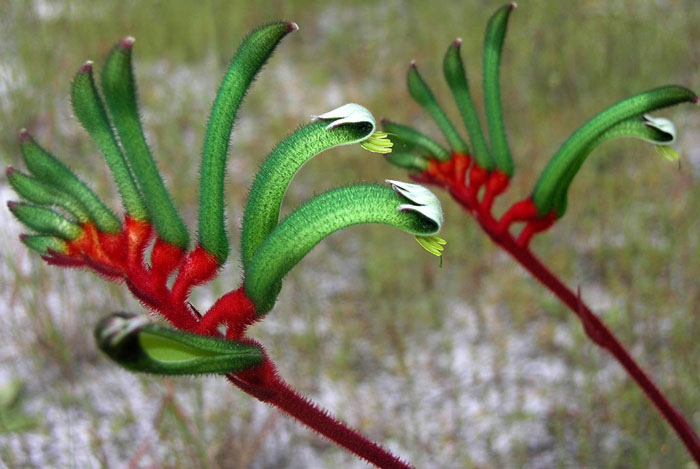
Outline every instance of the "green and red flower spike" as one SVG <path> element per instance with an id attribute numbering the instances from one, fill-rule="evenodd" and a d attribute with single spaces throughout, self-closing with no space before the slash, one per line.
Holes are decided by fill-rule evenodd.
<path id="1" fill-rule="evenodd" d="M 507 252 L 579 317 L 589 338 L 612 354 L 650 399 L 683 442 L 695 461 L 700 464 L 700 440 L 682 415 L 675 409 L 612 333 L 585 304 L 582 299 L 553 274 L 529 249 L 533 236 L 550 228 L 566 211 L 568 190 L 575 176 L 590 153 L 605 141 L 618 137 L 632 137 L 653 143 L 664 157 L 671 160 L 677 159 L 677 154 L 668 146 L 674 142 L 676 134 L 673 124 L 666 119 L 650 117 L 647 113 L 685 102 L 698 104 L 698 95 L 681 86 L 665 86 L 644 92 L 615 104 L 592 118 L 572 135 L 554 155 L 537 182 L 532 193 L 499 216 L 494 215 L 492 209 L 494 200 L 507 189 L 515 168 L 509 147 L 502 112 L 499 80 L 501 56 L 509 18 L 517 4 L 511 3 L 499 9 L 488 22 L 483 50 L 483 89 L 489 141 L 487 142 L 473 104 L 460 52 L 461 39 L 457 39 L 449 46 L 443 62 L 443 72 L 464 122 L 474 153 L 467 154 L 462 140 L 412 62 L 408 71 L 408 91 L 417 103 L 424 108 L 440 128 L 450 147 L 449 151 L 433 140 L 409 127 L 386 120 L 382 121 L 394 144 L 395 153 L 386 158 L 391 163 L 409 170 L 414 180 L 444 188 L 461 207 L 472 215 L 492 241 Z M 522 225 L 518 233 L 514 224 Z"/>
<path id="2" fill-rule="evenodd" d="M 91 61 L 81 66 L 71 86 L 73 111 L 103 155 L 113 175 L 123 203 L 124 219 L 119 218 L 66 166 L 37 144 L 24 129 L 20 135 L 20 146 L 30 175 L 8 167 L 7 179 L 24 202 L 8 202 L 9 209 L 33 234 L 20 236 L 21 241 L 52 265 L 89 269 L 110 280 L 124 283 L 143 305 L 167 321 L 170 327 L 153 325 L 146 316 L 116 313 L 100 321 L 94 332 L 99 347 L 114 361 L 133 371 L 161 374 L 225 374 L 228 380 L 247 393 L 278 408 L 371 463 L 381 467 L 409 467 L 406 463 L 329 415 L 283 382 L 261 344 L 246 335 L 247 328 L 273 309 L 285 275 L 318 243 L 335 231 L 360 223 L 384 223 L 414 235 L 426 250 L 440 256 L 445 241 L 436 236 L 444 222 L 438 198 L 421 186 L 393 181 L 387 185 L 353 185 L 332 190 L 311 199 L 280 222 L 280 205 L 294 175 L 311 157 L 337 146 L 355 144 L 374 153 L 389 154 L 393 145 L 386 132 L 378 132 L 373 115 L 359 104 L 347 104 L 317 117 L 281 142 L 269 155 L 254 180 L 243 217 L 241 247 L 244 283 L 222 297 L 203 315 L 188 301 L 192 289 L 213 279 L 228 257 L 228 230 L 225 225 L 224 178 L 230 136 L 239 106 L 259 70 L 287 34 L 297 29 L 296 23 L 280 22 L 257 28 L 244 39 L 224 78 L 211 111 L 202 153 L 198 242 L 191 250 L 189 232 L 174 206 L 143 134 L 132 66 L 133 38 L 125 38 L 112 49 L 101 71 L 101 90 L 96 85 Z"/>

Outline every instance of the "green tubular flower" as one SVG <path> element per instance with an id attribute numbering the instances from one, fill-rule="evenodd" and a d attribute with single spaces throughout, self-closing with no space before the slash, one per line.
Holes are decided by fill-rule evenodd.
<path id="1" fill-rule="evenodd" d="M 393 152 L 387 156 L 387 160 L 391 163 L 399 167 L 413 171 L 421 172 L 427 170 L 429 165 L 427 157 L 406 152 Z"/>
<path id="2" fill-rule="evenodd" d="M 26 165 L 30 172 L 39 180 L 69 195 L 78 201 L 86 210 L 100 231 L 108 233 L 118 233 L 121 229 L 121 224 L 117 218 L 102 202 L 91 189 L 90 189 L 66 166 L 55 157 L 36 143 L 24 128 L 20 134 L 20 148 Z"/>
<path id="3" fill-rule="evenodd" d="M 394 139 L 406 147 L 398 151 L 416 152 L 436 159 L 439 161 L 449 161 L 451 157 L 450 152 L 439 144 L 423 134 L 410 127 L 390 121 L 386 119 L 382 119 L 382 126 L 390 135 Z"/>
<path id="4" fill-rule="evenodd" d="M 280 143 L 269 155 L 259 171 L 251 188 L 244 213 L 241 234 L 241 252 L 244 271 L 248 266 L 267 237 L 278 224 L 280 208 L 289 183 L 297 172 L 305 163 L 316 155 L 328 149 L 343 145 L 348 145 L 365 141 L 374 134 L 376 126 L 373 116 L 367 109 L 357 104 L 350 103 L 319 116 L 314 116 L 314 121 L 298 130 Z"/>
<path id="5" fill-rule="evenodd" d="M 517 3 L 510 3 L 499 9 L 489 20 L 485 36 L 483 58 L 483 77 L 484 99 L 492 153 L 496 168 L 507 175 L 512 176 L 514 169 L 512 157 L 508 145 L 502 110 L 500 94 L 500 65 L 502 50 L 510 13 L 517 7 Z"/>
<path id="6" fill-rule="evenodd" d="M 80 69 L 73 81 L 71 89 L 71 99 L 74 112 L 76 116 L 101 151 L 112 173 L 123 201 L 126 212 L 131 218 L 138 220 L 148 220 L 148 213 L 144 202 L 120 148 L 105 109 L 94 82 L 92 62 L 88 61 Z"/>
<path id="7" fill-rule="evenodd" d="M 78 225 L 74 223 L 50 209 L 25 203 L 18 203 L 9 201 L 8 207 L 15 217 L 26 226 L 40 234 L 58 237 L 68 241 L 72 241 L 80 237 L 84 230 Z"/>
<path id="8" fill-rule="evenodd" d="M 532 195 L 532 199 L 542 217 L 556 208 L 558 214 L 562 216 L 566 202 L 561 200 L 568 186 L 588 154 L 598 145 L 609 138 L 625 135 L 646 139 L 661 145 L 668 136 L 668 132 L 664 125 L 658 126 L 649 121 L 645 124 L 636 117 L 652 111 L 685 102 L 697 102 L 697 96 L 691 91 L 685 88 L 671 85 L 658 88 L 628 98 L 608 108 L 591 119 L 577 130 L 560 148 L 550 161 L 538 180 Z"/>
<path id="9" fill-rule="evenodd" d="M 390 225 L 415 235 L 428 236 L 438 233 L 443 221 L 442 211 L 438 199 L 428 190 L 421 186 L 390 181 L 394 189 L 376 185 L 357 185 L 344 187 L 329 191 L 312 199 L 290 214 L 267 238 L 246 269 L 244 286 L 246 295 L 255 303 L 257 315 L 265 314 L 273 307 L 284 276 L 321 240 L 334 232 L 352 225 L 363 223 L 377 223 Z"/>
<path id="10" fill-rule="evenodd" d="M 412 62 L 407 75 L 407 80 L 409 92 L 416 102 L 422 106 L 431 116 L 445 136 L 451 148 L 456 152 L 463 154 L 469 154 L 469 149 L 467 145 L 456 130 L 451 122 L 436 100 L 432 92 L 420 75 L 414 62 Z"/>
<path id="11" fill-rule="evenodd" d="M 459 109 L 473 147 L 473 151 L 476 162 L 482 169 L 489 171 L 493 168 L 494 164 L 487 144 L 472 100 L 464 67 L 460 53 L 461 39 L 457 39 L 449 47 L 444 57 L 443 64 L 443 72 L 446 80 L 451 90 Z"/>
<path id="12" fill-rule="evenodd" d="M 159 236 L 167 243 L 186 249 L 189 241 L 189 235 L 185 226 L 172 203 L 145 139 L 139 115 L 136 93 L 136 86 L 132 69 L 132 50 L 135 39 L 128 37 L 114 47 L 102 69 L 102 87 L 106 103 L 126 156 L 143 194 L 149 217 L 152 221 Z"/>
<path id="13" fill-rule="evenodd" d="M 6 172 L 7 178 L 10 184 L 13 188 L 20 196 L 28 201 L 38 205 L 49 206 L 55 205 L 64 209 L 73 216 L 74 216 L 79 223 L 83 224 L 90 221 L 89 215 L 82 205 L 72 197 L 37 179 L 22 173 L 12 168 L 8 168 Z"/>
<path id="14" fill-rule="evenodd" d="M 29 248 L 42 255 L 49 255 L 52 251 L 58 253 L 66 253 L 68 250 L 68 244 L 63 240 L 54 236 L 32 235 L 26 235 L 20 235 L 20 241 Z"/>
<path id="15" fill-rule="evenodd" d="M 100 349 L 121 366 L 133 371 L 166 375 L 193 375 L 236 372 L 261 364 L 264 360 L 264 355 L 259 347 L 239 343 L 223 339 L 194 334 L 151 324 L 147 317 L 120 313 L 115 313 L 100 321 L 95 330 L 95 338 Z"/>
<path id="16" fill-rule="evenodd" d="M 629 137 L 639 139 L 656 145 L 657 149 L 666 148 L 676 141 L 676 130 L 671 121 L 661 118 L 653 118 L 647 114 L 643 116 L 627 119 L 609 129 L 583 149 L 567 169 L 560 181 L 553 198 L 555 202 L 554 209 L 559 217 L 563 216 L 566 210 L 568 201 L 568 190 L 575 176 L 590 153 L 596 148 L 608 140 L 619 137 Z"/>
<path id="17" fill-rule="evenodd" d="M 228 241 L 224 218 L 224 182 L 226 159 L 232 127 L 239 107 L 247 90 L 257 74 L 282 39 L 289 33 L 299 28 L 295 23 L 281 22 L 260 27 L 249 34 L 243 41 L 231 63 L 221 85 L 211 111 L 203 148 L 202 156 L 200 188 L 199 229 L 199 244 L 208 252 L 215 255 L 220 265 L 224 263 L 228 255 Z"/>

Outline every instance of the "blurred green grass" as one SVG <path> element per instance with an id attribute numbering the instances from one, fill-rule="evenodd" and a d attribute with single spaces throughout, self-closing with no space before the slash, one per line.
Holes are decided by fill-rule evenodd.
<path id="1" fill-rule="evenodd" d="M 590 345 L 573 316 L 489 243 L 467 216 L 440 194 L 446 210 L 447 256 L 443 270 L 409 238 L 378 226 L 358 227 L 331 237 L 311 253 L 289 277 L 275 311 L 256 330 L 286 376 L 303 392 L 327 397 L 328 380 L 343 391 L 330 404 L 341 416 L 423 467 L 505 466 L 680 467 L 690 461 L 684 449 L 637 388 L 606 355 Z M 480 102 L 481 46 L 486 19 L 503 1 L 402 2 L 208 1 L 195 8 L 189 1 L 4 1 L 0 7 L 0 154 L 5 165 L 21 166 L 17 142 L 18 128 L 25 127 L 117 205 L 107 169 L 70 111 L 68 92 L 71 78 L 86 58 L 100 63 L 113 44 L 126 35 L 136 36 L 135 64 L 147 136 L 177 204 L 192 227 L 196 222 L 199 152 L 208 110 L 225 67 L 244 34 L 259 24 L 279 19 L 296 20 L 301 29 L 286 39 L 250 91 L 233 136 L 227 191 L 233 245 L 247 188 L 259 163 L 279 139 L 309 118 L 345 102 L 359 102 L 380 116 L 411 124 L 438 138 L 438 132 L 405 91 L 405 71 L 412 58 L 456 123 L 460 121 L 440 74 L 442 55 L 454 37 L 464 38 L 462 49 L 476 103 Z M 695 109 L 686 106 L 668 111 L 680 131 L 681 170 L 655 155 L 653 148 L 632 142 L 613 142 L 594 153 L 573 185 L 568 214 L 553 230 L 535 240 L 534 249 L 569 285 L 576 286 L 695 427 L 700 429 L 700 378 L 697 371 L 700 299 L 700 256 L 697 215 L 700 211 L 700 120 Z M 512 189 L 496 207 L 500 211 L 529 192 L 549 157 L 573 130 L 598 111 L 620 99 L 658 85 L 676 83 L 700 90 L 700 12 L 695 1 L 606 1 L 554 2 L 522 1 L 512 18 L 505 49 L 502 83 L 505 117 L 517 170 Z M 79 408 L 81 403 L 61 398 L 73 394 L 86 366 L 111 368 L 93 349 L 90 327 L 102 314 L 115 309 L 140 310 L 124 290 L 79 272 L 58 272 L 31 258 L 12 238 L 0 253 L 8 305 L 28 316 L 2 322 L 17 352 L 0 362 L 22 376 L 28 355 L 42 384 L 33 388 L 34 399 L 65 409 Z M 157 466 L 204 467 L 299 465 L 298 454 L 270 454 L 270 445 L 289 450 L 291 443 L 268 436 L 281 432 L 329 464 L 354 461 L 300 427 L 283 423 L 261 423 L 262 408 L 224 386 L 226 409 L 207 413 L 207 403 L 195 396 L 214 387 L 216 380 L 177 381 L 174 401 L 160 379 L 141 378 L 147 396 L 163 399 L 163 423 L 144 451 Z M 344 148 L 311 161 L 296 178 L 285 200 L 285 210 L 330 187 L 357 181 L 407 178 L 403 172 L 356 148 Z M 468 397 L 525 395 L 537 386 L 521 370 L 514 381 L 510 365 L 560 359 L 567 370 L 543 396 L 549 407 L 535 414 L 524 406 L 485 406 L 478 418 L 497 422 L 482 434 L 480 422 L 459 414 L 440 426 L 438 410 L 452 408 Z M 455 370 L 443 362 L 458 351 L 462 339 L 455 327 L 476 327 L 467 345 L 474 350 L 487 343 L 497 356 L 484 366 L 491 378 L 472 381 L 482 370 Z M 196 292 L 195 302 L 201 309 L 238 282 L 236 258 L 213 286 Z M 537 420 L 547 430 L 538 444 L 517 436 L 512 430 Z M 108 467 L 110 459 L 100 438 L 93 440 L 94 457 Z M 138 453 L 142 441 L 122 440 L 126 455 Z M 519 340 L 531 345 L 522 356 L 507 356 Z M 8 463 L 18 456 L 7 446 L 0 455 Z M 191 407 L 176 412 L 181 393 Z M 425 403 L 433 391 L 442 397 L 434 404 Z M 425 424 L 426 411 L 436 422 Z"/>

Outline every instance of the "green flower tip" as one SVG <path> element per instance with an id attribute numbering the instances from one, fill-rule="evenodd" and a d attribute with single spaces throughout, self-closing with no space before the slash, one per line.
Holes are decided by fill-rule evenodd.
<path id="1" fill-rule="evenodd" d="M 444 216 L 439 199 L 429 190 L 421 185 L 413 184 L 392 180 L 386 180 L 392 187 L 395 192 L 412 202 L 399 205 L 396 210 L 403 211 L 413 211 L 418 213 L 432 221 L 437 226 L 433 234 L 435 234 L 440 231 L 444 220 Z"/>
<path id="2" fill-rule="evenodd" d="M 660 133 L 659 138 L 652 140 L 653 139 L 644 138 L 644 140 L 654 144 L 657 151 L 660 155 L 670 162 L 674 163 L 680 160 L 680 156 L 677 151 L 669 146 L 676 141 L 677 132 L 674 125 L 670 120 L 662 118 L 655 118 L 645 113 L 642 117 L 644 124 Z"/>
<path id="3" fill-rule="evenodd" d="M 444 221 L 444 215 L 438 198 L 429 190 L 423 186 L 392 180 L 386 180 L 387 183 L 391 184 L 393 190 L 413 203 L 398 205 L 397 210 L 402 211 L 408 210 L 417 212 L 434 222 L 437 228 L 433 234 L 429 235 L 416 235 L 414 239 L 427 251 L 435 256 L 442 257 L 444 246 L 447 242 L 442 238 L 435 234 L 439 232 Z"/>
<path id="4" fill-rule="evenodd" d="M 347 145 L 357 143 L 361 143 L 364 148 L 370 151 L 378 153 L 390 153 L 392 144 L 386 137 L 388 136 L 383 132 L 376 132 L 376 120 L 369 110 L 363 106 L 355 103 L 348 103 L 321 115 L 312 115 L 313 120 L 325 120 L 330 121 L 325 130 L 331 130 L 346 124 L 353 124 L 366 125 L 368 130 L 364 136 L 355 140 L 346 142 L 342 145 Z"/>
<path id="5" fill-rule="evenodd" d="M 363 106 L 355 103 L 348 103 L 321 115 L 313 115 L 312 120 L 332 120 L 326 127 L 327 131 L 346 123 L 361 123 L 365 122 L 371 124 L 373 127 L 373 132 L 376 127 L 376 123 L 374 118 L 370 111 Z"/>
<path id="6" fill-rule="evenodd" d="M 95 331 L 95 337 L 100 348 L 104 350 L 109 350 L 120 346 L 128 336 L 141 330 L 142 328 L 150 323 L 149 319 L 145 316 L 135 315 L 130 315 L 123 313 L 115 313 L 107 318 L 103 319 L 98 325 Z"/>

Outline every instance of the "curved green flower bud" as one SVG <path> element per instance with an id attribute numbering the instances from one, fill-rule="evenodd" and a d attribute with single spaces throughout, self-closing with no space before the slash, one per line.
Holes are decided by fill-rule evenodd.
<path id="1" fill-rule="evenodd" d="M 133 371 L 166 375 L 193 375 L 236 372 L 261 364 L 264 360 L 264 354 L 260 348 L 223 339 L 199 335 L 159 326 L 150 323 L 147 317 L 122 313 L 114 313 L 100 321 L 95 330 L 95 338 L 100 349 L 121 366 Z"/>
<path id="2" fill-rule="evenodd" d="M 408 126 L 389 121 L 388 119 L 382 119 L 382 126 L 397 143 L 405 144 L 405 148 L 400 148 L 399 152 L 409 152 L 416 151 L 427 156 L 432 157 L 439 161 L 449 161 L 451 157 L 450 152 L 439 144 L 423 134 Z"/>
<path id="3" fill-rule="evenodd" d="M 305 163 L 316 155 L 331 148 L 365 141 L 374 133 L 376 126 L 373 116 L 367 109 L 357 104 L 346 104 L 327 113 L 314 117 L 314 121 L 295 132 L 280 143 L 269 155 L 259 171 L 251 188 L 243 217 L 241 236 L 241 253 L 243 266 L 245 270 L 260 247 L 268 236 L 278 224 L 280 208 L 289 183 L 297 172 Z"/>
<path id="4" fill-rule="evenodd" d="M 668 148 L 676 139 L 676 130 L 671 121 L 661 118 L 653 118 L 647 114 L 643 116 L 627 119 L 607 130 L 583 150 L 567 169 L 565 174 L 561 179 L 553 198 L 555 200 L 554 209 L 559 217 L 563 216 L 566 210 L 568 202 L 568 190 L 572 182 L 588 155 L 596 148 L 606 141 L 619 137 L 627 137 L 636 138 L 656 145 L 657 150 L 661 148 Z"/>
<path id="5" fill-rule="evenodd" d="M 80 203 L 72 197 L 37 179 L 27 175 L 8 166 L 6 173 L 8 181 L 13 188 L 20 196 L 28 201 L 38 205 L 52 206 L 55 205 L 64 209 L 77 219 L 82 224 L 89 222 L 90 218 L 88 213 Z"/>
<path id="6" fill-rule="evenodd" d="M 538 180 L 533 192 L 532 199 L 542 217 L 556 208 L 559 215 L 563 215 L 565 203 L 560 200 L 565 193 L 569 183 L 592 150 L 603 141 L 616 136 L 627 135 L 650 140 L 656 143 L 663 143 L 669 136 L 667 124 L 655 125 L 651 122 L 643 123 L 637 116 L 659 109 L 685 102 L 697 102 L 697 96 L 691 91 L 683 87 L 671 85 L 644 92 L 617 103 L 595 116 L 577 130 L 560 148 L 550 161 Z"/>
<path id="7" fill-rule="evenodd" d="M 396 152 L 394 151 L 388 155 L 386 159 L 391 163 L 399 167 L 413 171 L 421 172 L 427 170 L 429 165 L 428 159 L 420 155 L 406 152 Z"/>
<path id="8" fill-rule="evenodd" d="M 281 40 L 289 33 L 299 28 L 295 23 L 281 22 L 260 27 L 251 32 L 243 41 L 231 63 L 220 87 L 211 112 L 203 147 L 200 184 L 199 230 L 199 244 L 209 253 L 215 255 L 220 265 L 224 263 L 228 255 L 228 241 L 224 218 L 224 180 L 227 154 L 232 127 L 239 107 L 247 91 L 255 77 Z"/>
<path id="9" fill-rule="evenodd" d="M 87 187 L 72 171 L 55 157 L 36 143 L 26 130 L 22 129 L 20 136 L 20 148 L 26 165 L 30 172 L 40 180 L 68 194 L 78 201 L 87 211 L 99 230 L 106 233 L 118 233 L 121 229 L 121 224 L 117 218 L 103 203 L 92 190 Z"/>
<path id="10" fill-rule="evenodd" d="M 507 175 L 512 176 L 514 169 L 512 157 L 509 149 L 502 111 L 500 92 L 500 65 L 502 50 L 510 13 L 518 6 L 514 2 L 501 7 L 489 20 L 485 36 L 483 58 L 483 77 L 484 99 L 491 146 L 491 154 L 495 161 L 496 168 Z"/>
<path id="11" fill-rule="evenodd" d="M 54 236 L 70 241 L 77 239 L 82 235 L 83 229 L 78 225 L 74 223 L 50 209 L 37 206 L 25 203 L 19 203 L 8 201 L 8 207 L 15 217 L 26 226 L 40 234 Z"/>
<path id="12" fill-rule="evenodd" d="M 88 60 L 80 69 L 73 81 L 71 89 L 71 99 L 74 112 L 76 116 L 96 144 L 103 155 L 112 173 L 123 201 L 126 212 L 132 218 L 138 220 L 148 220 L 148 213 L 144 201 L 138 189 L 118 143 L 105 109 L 94 82 L 92 62 Z"/>
<path id="13" fill-rule="evenodd" d="M 21 242 L 31 249 L 42 255 L 49 255 L 52 251 L 57 253 L 64 254 L 68 252 L 68 244 L 63 240 L 54 236 L 32 235 L 21 234 L 20 237 Z"/>
<path id="14" fill-rule="evenodd" d="M 473 147 L 473 155 L 478 165 L 483 169 L 489 171 L 493 168 L 494 164 L 487 144 L 472 100 L 464 67 L 460 53 L 461 39 L 457 39 L 451 44 L 446 53 L 443 62 L 443 72 L 446 80 L 451 90 L 459 109 Z"/>
<path id="15" fill-rule="evenodd" d="M 409 92 L 416 102 L 422 106 L 431 116 L 445 136 L 449 144 L 453 151 L 464 154 L 469 154 L 469 149 L 467 145 L 456 130 L 447 116 L 438 103 L 432 92 L 420 75 L 414 62 L 412 62 L 409 68 L 407 79 Z"/>
<path id="16" fill-rule="evenodd" d="M 395 191 L 385 186 L 371 185 L 357 185 L 344 187 L 329 191 L 312 199 L 290 214 L 268 237 L 246 269 L 244 286 L 246 295 L 255 303 L 257 315 L 265 314 L 273 307 L 284 276 L 321 240 L 334 232 L 352 225 L 363 223 L 377 223 L 390 225 L 412 234 L 426 236 L 435 234 L 441 229 L 442 213 L 438 199 L 428 190 L 416 185 L 392 182 Z"/>
<path id="17" fill-rule="evenodd" d="M 160 238 L 170 244 L 186 249 L 189 241 L 189 235 L 185 226 L 174 206 L 154 161 L 144 136 L 139 115 L 136 91 L 136 85 L 132 69 L 132 50 L 135 39 L 128 36 L 113 48 L 102 69 L 101 75 L 103 92 L 110 114 L 126 156 L 143 195 L 149 216 Z"/>

